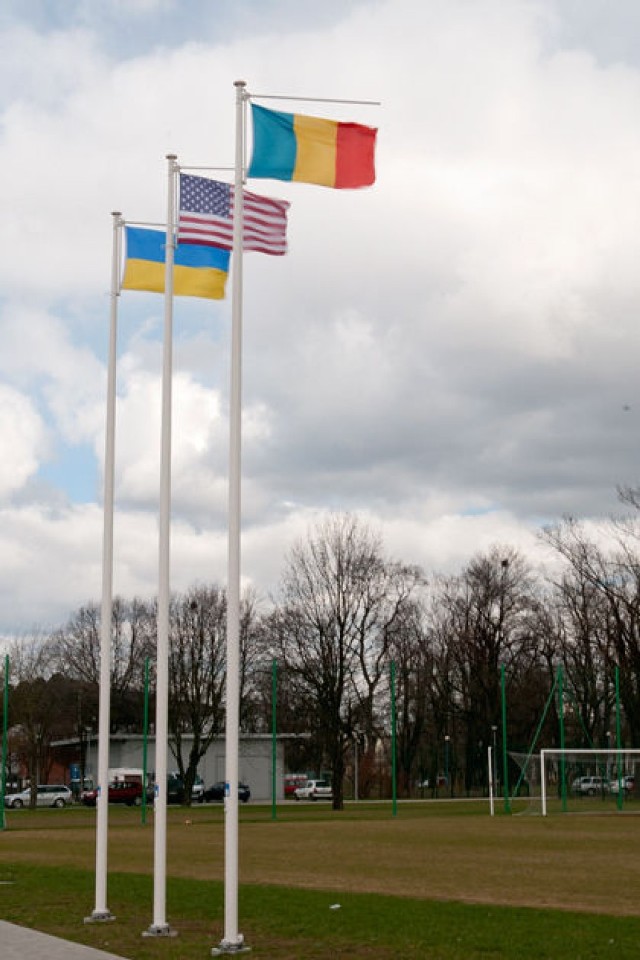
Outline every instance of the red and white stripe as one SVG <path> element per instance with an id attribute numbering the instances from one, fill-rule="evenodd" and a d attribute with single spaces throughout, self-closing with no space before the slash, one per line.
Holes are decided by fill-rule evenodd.
<path id="1" fill-rule="evenodd" d="M 284 255 L 287 251 L 287 242 L 286 235 L 288 202 L 265 197 L 244 191 L 243 231 L 243 249 L 273 255 Z M 215 246 L 231 250 L 233 246 L 233 188 L 231 188 L 232 216 L 228 218 L 202 213 L 197 213 L 181 210 L 179 215 L 178 242 Z"/>

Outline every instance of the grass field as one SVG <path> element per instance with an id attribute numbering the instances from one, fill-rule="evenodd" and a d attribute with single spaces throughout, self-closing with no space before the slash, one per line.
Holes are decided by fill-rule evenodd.
<path id="1" fill-rule="evenodd" d="M 640 819 L 631 812 L 601 817 L 597 806 L 583 808 L 581 814 L 545 818 L 513 815 L 488 818 L 486 802 L 400 803 L 395 819 L 387 805 L 361 804 L 336 814 L 326 805 L 282 805 L 274 822 L 269 807 L 241 807 L 239 925 L 255 957 L 316 958 L 334 957 L 375 958 L 555 958 L 636 957 L 640 949 Z M 183 960 L 207 956 L 223 935 L 223 813 L 220 807 L 209 806 L 188 810 L 169 808 L 167 921 L 179 932 L 171 941 L 141 938 L 152 921 L 153 817 L 142 827 L 139 810 L 110 808 L 108 904 L 117 921 L 103 925 L 83 925 L 94 904 L 95 811 L 74 808 L 61 811 L 8 811 L 6 830 L 0 834 L 0 918 L 103 948 L 133 960 L 156 957 Z"/>

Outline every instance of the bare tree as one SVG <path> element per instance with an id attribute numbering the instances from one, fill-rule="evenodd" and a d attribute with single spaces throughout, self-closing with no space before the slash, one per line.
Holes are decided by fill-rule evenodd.
<path id="1" fill-rule="evenodd" d="M 352 515 L 335 515 L 317 525 L 305 542 L 301 541 L 292 548 L 286 562 L 281 587 L 281 602 L 272 620 L 283 660 L 312 702 L 318 733 L 331 767 L 334 809 L 342 809 L 346 750 L 358 725 L 363 724 L 372 738 L 381 731 L 375 711 L 375 696 L 387 663 L 386 654 L 395 622 L 415 583 L 416 576 L 384 560 L 380 539 Z"/>
<path id="2" fill-rule="evenodd" d="M 155 654 L 156 627 L 153 605 L 138 599 L 131 601 L 115 598 L 112 609 L 112 630 L 110 684 L 112 725 L 119 727 L 140 729 L 142 721 L 142 695 L 145 659 Z M 91 685 L 97 690 L 99 682 L 100 658 L 100 608 L 95 604 L 87 604 L 71 617 L 67 624 L 55 633 L 56 668 L 69 676 Z"/>
<path id="3" fill-rule="evenodd" d="M 582 718 L 589 737 L 599 728 L 603 737 L 606 733 L 612 708 L 614 667 L 619 666 L 620 698 L 625 714 L 629 739 L 634 743 L 640 734 L 640 556 L 638 552 L 638 523 L 634 517 L 599 526 L 597 543 L 594 535 L 589 535 L 584 525 L 570 519 L 555 527 L 545 530 L 541 536 L 568 562 L 569 570 L 561 585 L 561 592 L 572 626 L 572 665 L 576 681 L 582 684 Z"/>
<path id="4" fill-rule="evenodd" d="M 171 745 L 184 787 L 184 802 L 190 806 L 193 785 L 199 763 L 212 741 L 222 730 L 226 668 L 226 596 L 218 587 L 195 587 L 185 594 L 172 600 L 170 614 L 169 663 L 169 727 L 171 735 Z"/>
<path id="5" fill-rule="evenodd" d="M 31 787 L 31 807 L 36 805 L 36 790 L 38 783 L 47 782 L 51 763 L 50 746 L 53 739 L 74 719 L 67 716 L 69 701 L 66 688 L 68 682 L 62 675 L 53 673 L 53 646 L 49 637 L 45 635 L 34 635 L 14 641 L 9 652 L 13 682 L 10 700 L 10 722 L 12 726 L 12 751 L 26 768 Z"/>
<path id="6" fill-rule="evenodd" d="M 498 724 L 501 713 L 500 675 L 503 665 L 508 676 L 516 676 L 526 670 L 536 652 L 526 619 L 534 598 L 534 582 L 527 564 L 513 549 L 494 547 L 488 554 L 475 557 L 459 576 L 442 580 L 440 600 L 449 622 L 449 650 L 454 666 L 453 680 L 458 708 L 463 717 L 465 730 L 465 782 L 467 790 L 486 782 L 485 754 L 493 726 Z"/>
<path id="7" fill-rule="evenodd" d="M 240 610 L 240 729 L 246 731 L 255 731 L 259 725 L 260 705 L 263 699 L 265 674 L 271 675 L 271 664 L 265 661 L 264 636 L 261 626 L 258 594 L 250 587 L 242 594 Z M 263 729 L 269 729 L 268 723 Z"/>
<path id="8" fill-rule="evenodd" d="M 434 677 L 434 654 L 426 628 L 421 604 L 416 601 L 405 603 L 403 613 L 398 617 L 392 637 L 389 655 L 396 665 L 398 763 L 400 790 L 409 796 L 417 762 L 422 759 L 421 766 L 425 767 L 425 757 L 421 755 L 429 722 L 433 722 L 432 701 Z M 420 775 L 424 779 L 426 771 L 422 768 Z M 434 769 L 430 772 L 435 777 L 438 771 Z M 434 763 L 430 761 L 429 766 L 433 767 Z"/>

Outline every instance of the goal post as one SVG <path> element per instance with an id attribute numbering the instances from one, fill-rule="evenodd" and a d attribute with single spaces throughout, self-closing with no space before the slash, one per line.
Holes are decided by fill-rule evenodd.
<path id="1" fill-rule="evenodd" d="M 541 814 L 546 817 L 548 810 L 548 784 L 552 782 L 559 788 L 563 801 L 563 809 L 566 809 L 567 778 L 572 777 L 571 789 L 574 794 L 586 797 L 593 797 L 600 793 L 603 798 L 613 796 L 616 800 L 618 809 L 622 808 L 624 797 L 633 794 L 636 776 L 636 766 L 640 766 L 640 748 L 573 748 L 557 749 L 549 748 L 540 750 Z"/>

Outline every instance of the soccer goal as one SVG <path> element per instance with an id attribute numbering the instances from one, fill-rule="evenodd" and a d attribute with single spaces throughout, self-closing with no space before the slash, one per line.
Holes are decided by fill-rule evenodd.
<path id="1" fill-rule="evenodd" d="M 594 812 L 604 809 L 622 809 L 626 802 L 640 796 L 636 789 L 640 784 L 636 775 L 636 767 L 640 765 L 640 749 L 593 749 L 568 748 L 564 749 L 541 749 L 540 754 L 540 790 L 541 812 L 544 817 L 555 810 L 566 812 L 570 804 L 573 811 Z"/>

